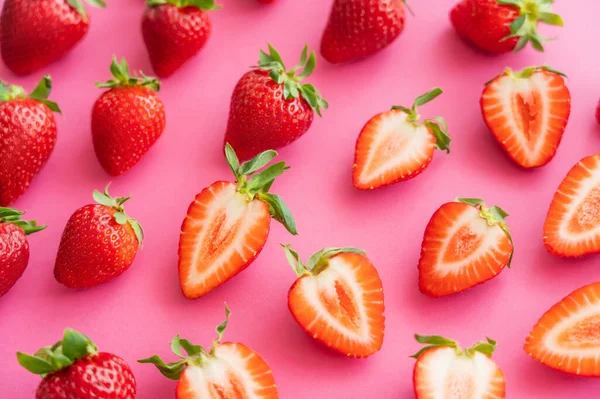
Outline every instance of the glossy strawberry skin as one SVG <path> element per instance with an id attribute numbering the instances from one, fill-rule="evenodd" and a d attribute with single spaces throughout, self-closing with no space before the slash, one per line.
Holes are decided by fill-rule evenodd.
<path id="1" fill-rule="evenodd" d="M 34 72 L 55 61 L 76 45 L 86 34 L 89 28 L 89 14 L 87 20 L 64 0 L 5 0 L 0 20 L 0 40 L 2 57 L 7 67 L 16 74 L 23 75 Z"/>
<path id="2" fill-rule="evenodd" d="M 237 84 L 232 95 L 229 119 L 225 139 L 234 149 L 241 160 L 248 160 L 263 151 L 280 148 L 289 144 L 301 137 L 309 128 L 312 123 L 314 115 L 312 109 L 303 97 L 285 99 L 282 85 L 272 80 L 267 71 L 261 70 L 252 70 L 243 75 Z"/>
<path id="3" fill-rule="evenodd" d="M 211 35 L 212 27 L 208 12 L 192 6 L 181 8 L 171 4 L 167 4 L 147 8 L 142 20 L 142 33 L 154 71 L 159 77 L 166 77 L 171 75 L 187 61 L 198 53 L 205 45 Z"/>
<path id="4" fill-rule="evenodd" d="M 113 176 L 121 175 L 133 167 L 157 140 L 161 136 L 166 124 L 164 105 L 152 89 L 144 87 L 138 86 L 134 87 L 116 87 L 104 93 L 95 103 L 92 114 L 92 132 L 94 147 L 98 160 L 107 173 Z"/>
<path id="5" fill-rule="evenodd" d="M 46 376 L 39 385 L 36 394 L 36 399 L 87 399 L 91 398 L 102 399 L 134 399 L 136 395 L 136 380 L 128 364 L 121 358 L 112 354 L 102 352 L 77 361 L 71 366 Z"/>
<path id="6" fill-rule="evenodd" d="M 597 121 L 599 125 L 600 123 L 600 100 L 596 108 L 596 121 Z"/>
<path id="7" fill-rule="evenodd" d="M 2 223 L 0 226 L 0 297 L 6 294 L 15 284 L 25 271 L 28 263 L 30 254 L 29 245 L 25 234 L 23 230 L 15 225 L 10 223 Z"/>
<path id="8" fill-rule="evenodd" d="M 51 110 L 43 103 L 30 99 L 16 99 L 14 100 L 0 102 L 0 206 L 6 206 L 12 203 L 26 191 L 34 178 L 41 170 L 53 151 L 57 137 L 57 132 L 55 120 Z"/>

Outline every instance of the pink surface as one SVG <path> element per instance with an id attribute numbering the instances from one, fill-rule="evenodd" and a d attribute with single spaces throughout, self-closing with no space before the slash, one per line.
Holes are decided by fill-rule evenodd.
<path id="1" fill-rule="evenodd" d="M 493 57 L 480 54 L 457 39 L 446 16 L 455 0 L 419 0 L 411 4 L 417 16 L 408 18 L 405 32 L 387 51 L 360 63 L 332 67 L 319 57 L 317 71 L 311 79 L 332 105 L 302 139 L 280 153 L 292 167 L 272 188 L 287 201 L 296 218 L 301 236 L 292 237 L 275 222 L 267 244 L 257 261 L 241 275 L 200 300 L 186 300 L 180 292 L 176 271 L 178 234 L 185 211 L 196 193 L 215 180 L 231 178 L 221 152 L 231 92 L 239 77 L 257 60 L 258 52 L 269 40 L 291 64 L 296 62 L 304 42 L 316 49 L 329 11 L 323 0 L 283 1 L 263 7 L 250 0 L 220 0 L 225 8 L 213 14 L 214 34 L 203 53 L 172 77 L 164 81 L 160 95 L 167 107 L 167 127 L 162 138 L 138 166 L 124 176 L 113 179 L 112 194 L 133 194 L 127 210 L 145 226 L 146 244 L 130 270 L 112 283 L 85 291 L 70 291 L 54 281 L 52 270 L 60 236 L 67 219 L 76 208 L 91 202 L 92 189 L 103 187 L 109 180 L 94 156 L 89 125 L 92 104 L 101 92 L 92 83 L 107 78 L 111 55 L 125 56 L 132 67 L 152 74 L 139 29 L 143 0 L 115 1 L 105 10 L 92 10 L 92 29 L 83 43 L 60 62 L 47 68 L 56 83 L 51 97 L 63 107 L 64 117 L 57 116 L 60 138 L 49 163 L 28 192 L 15 205 L 50 227 L 30 238 L 32 254 L 28 270 L 11 292 L 0 300 L 0 363 L 3 398 L 30 398 L 40 380 L 19 367 L 14 356 L 16 349 L 29 352 L 58 340 L 65 326 L 75 328 L 91 336 L 101 349 L 122 355 L 131 364 L 138 381 L 139 399 L 174 398 L 175 383 L 162 377 L 152 366 L 137 364 L 135 360 L 156 353 L 170 358 L 168 343 L 177 332 L 199 344 L 209 345 L 223 316 L 224 300 L 234 312 L 225 339 L 243 342 L 263 355 L 273 369 L 281 398 L 412 398 L 412 355 L 418 348 L 411 335 L 440 333 L 468 345 L 488 334 L 500 342 L 494 358 L 506 374 L 508 398 L 597 398 L 600 381 L 563 375 L 532 361 L 521 348 L 527 333 L 542 313 L 570 291 L 600 278 L 597 256 L 574 261 L 557 259 L 547 253 L 542 244 L 542 224 L 553 193 L 569 168 L 584 156 L 600 151 L 600 133 L 594 121 L 594 110 L 600 91 L 596 66 L 600 61 L 594 28 L 600 7 L 595 0 L 561 1 L 554 8 L 565 18 L 566 28 L 544 31 L 558 37 L 542 55 L 529 48 L 518 54 Z M 364 249 L 382 276 L 386 299 L 386 337 L 382 351 L 366 360 L 352 360 L 330 353 L 312 340 L 298 327 L 287 310 L 286 293 L 295 279 L 278 243 L 292 243 L 304 258 L 325 246 L 356 246 Z M 476 196 L 507 209 L 516 250 L 512 269 L 504 271 L 497 279 L 464 294 L 434 301 L 418 293 L 417 266 L 423 231 L 434 210 L 457 196 Z M 484 83 L 508 66 L 516 68 L 545 63 L 566 72 L 573 99 L 572 116 L 555 160 L 541 170 L 525 171 L 516 167 L 498 147 L 482 122 L 478 102 Z M 422 110 L 425 116 L 445 116 L 453 139 L 451 155 L 438 152 L 428 170 L 417 179 L 375 192 L 357 192 L 350 182 L 354 145 L 359 130 L 370 117 L 396 103 L 410 105 L 414 97 L 438 85 L 446 92 Z M 0 77 L 31 89 L 40 76 L 17 78 L 1 65 Z"/>

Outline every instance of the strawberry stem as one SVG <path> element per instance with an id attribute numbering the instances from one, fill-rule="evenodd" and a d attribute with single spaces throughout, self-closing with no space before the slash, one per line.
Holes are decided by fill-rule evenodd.
<path id="1" fill-rule="evenodd" d="M 52 87 L 52 83 L 51 76 L 47 74 L 43 76 L 39 83 L 29 95 L 27 95 L 23 87 L 16 85 L 12 85 L 0 80 L 0 101 L 9 101 L 28 98 L 35 100 L 44 104 L 53 112 L 62 113 L 62 112 L 58 104 L 52 101 L 48 100 Z"/>
<path id="2" fill-rule="evenodd" d="M 140 71 L 141 78 L 133 77 L 131 75 L 127 61 L 123 57 L 119 63 L 115 55 L 113 58 L 110 66 L 110 70 L 114 78 L 105 82 L 97 82 L 95 87 L 104 88 L 129 87 L 146 87 L 157 92 L 160 90 L 161 85 L 158 79 L 154 77 L 150 77 L 145 75 Z"/>
<path id="3" fill-rule="evenodd" d="M 410 357 L 417 359 L 424 353 L 431 349 L 442 347 L 447 347 L 455 349 L 457 355 L 460 356 L 462 355 L 470 357 L 474 356 L 477 351 L 491 357 L 497 345 L 496 341 L 495 341 L 486 336 L 486 341 L 482 341 L 478 342 L 471 347 L 463 350 L 456 341 L 440 336 L 426 336 L 415 334 L 416 341 L 422 344 L 426 344 L 426 346 Z"/>
<path id="4" fill-rule="evenodd" d="M 364 251 L 360 249 L 350 247 L 336 248 L 326 248 L 316 253 L 310 257 L 306 264 L 303 264 L 297 252 L 291 249 L 289 243 L 288 245 L 280 244 L 283 248 L 287 259 L 298 277 L 306 274 L 317 275 L 327 268 L 330 259 L 335 256 L 342 253 L 357 253 L 362 255 L 366 255 Z"/>
<path id="5" fill-rule="evenodd" d="M 10 223 L 15 225 L 20 228 L 24 231 L 26 235 L 29 235 L 42 230 L 48 226 L 38 226 L 35 220 L 31 221 L 27 221 L 21 220 L 21 216 L 25 214 L 25 213 L 12 208 L 0 207 L 0 223 Z"/>
<path id="6" fill-rule="evenodd" d="M 67 3 L 72 7 L 82 16 L 83 20 L 87 22 L 88 20 L 86 11 L 84 6 L 81 0 L 66 0 Z M 86 0 L 88 4 L 92 5 L 93 6 L 102 8 L 106 7 L 106 3 L 102 0 Z"/>
<path id="7" fill-rule="evenodd" d="M 132 197 L 119 197 L 115 198 L 111 197 L 108 191 L 111 183 L 108 183 L 103 193 L 97 190 L 94 190 L 93 195 L 94 200 L 99 204 L 115 209 L 116 211 L 113 216 L 116 222 L 121 225 L 129 224 L 133 230 L 138 241 L 138 245 L 141 247 L 143 243 L 144 235 L 143 229 L 137 220 L 128 216 L 125 212 L 123 205 L 127 201 Z"/>
<path id="8" fill-rule="evenodd" d="M 173 5 L 179 8 L 191 7 L 195 7 L 201 10 L 206 11 L 211 11 L 218 10 L 222 7 L 220 5 L 216 5 L 214 0 L 149 0 L 146 4 L 151 7 L 169 4 Z"/>

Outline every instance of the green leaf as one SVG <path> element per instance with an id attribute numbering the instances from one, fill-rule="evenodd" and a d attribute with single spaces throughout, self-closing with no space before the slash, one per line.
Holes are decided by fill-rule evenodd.
<path id="1" fill-rule="evenodd" d="M 275 220 L 283 224 L 286 229 L 293 235 L 298 235 L 295 221 L 291 212 L 288 207 L 285 203 L 282 198 L 275 194 L 267 193 L 262 192 L 258 194 L 258 198 L 268 204 L 270 213 Z"/>
<path id="2" fill-rule="evenodd" d="M 44 375 L 49 373 L 55 371 L 54 366 L 50 363 L 37 357 L 32 356 L 21 352 L 17 352 L 17 359 L 20 365 L 29 371 L 35 374 L 40 375 Z"/>
<path id="3" fill-rule="evenodd" d="M 326 248 L 312 255 L 309 259 L 306 264 L 306 268 L 312 272 L 316 273 L 320 271 L 320 266 L 328 263 L 329 259 L 339 254 L 344 253 L 356 253 L 361 255 L 366 256 L 365 252 L 360 249 L 350 247 L 346 247 L 340 248 L 333 247 L 331 248 Z"/>
<path id="4" fill-rule="evenodd" d="M 553 68 L 547 65 L 544 65 L 540 67 L 540 68 L 559 75 L 567 78 L 569 77 L 564 73 Z"/>
<path id="5" fill-rule="evenodd" d="M 86 336 L 72 329 L 67 328 L 64 333 L 62 344 L 62 353 L 69 359 L 73 361 L 81 359 L 89 355 L 97 352 L 97 348 L 91 340 Z"/>
<path id="6" fill-rule="evenodd" d="M 185 350 L 189 357 L 190 356 L 196 356 L 200 354 L 204 354 L 205 353 L 204 349 L 200 346 L 191 344 L 187 339 L 180 339 L 180 343 L 181 347 Z"/>
<path id="7" fill-rule="evenodd" d="M 104 88 L 127 87 L 145 87 L 158 92 L 160 89 L 160 81 L 156 78 L 147 76 L 140 72 L 141 78 L 137 77 L 131 76 L 128 63 L 124 57 L 119 63 L 116 56 L 113 55 L 112 61 L 110 67 L 111 74 L 115 77 L 105 82 L 97 82 L 95 87 Z"/>
<path id="8" fill-rule="evenodd" d="M 437 149 L 450 153 L 450 145 L 451 139 L 447 132 L 447 125 L 444 119 L 440 117 L 436 117 L 434 120 L 429 119 L 424 122 L 427 128 L 431 131 L 434 136 L 436 140 L 436 145 Z"/>
<path id="9" fill-rule="evenodd" d="M 255 157 L 249 161 L 243 163 L 239 168 L 239 175 L 250 175 L 260 169 L 267 165 L 276 155 L 277 157 L 277 152 L 273 150 L 268 150 L 259 154 Z M 229 156 L 228 159 L 229 162 Z"/>
<path id="10" fill-rule="evenodd" d="M 512 5 L 516 6 L 520 8 L 522 1 L 523 0 L 497 0 L 497 3 L 505 5 Z"/>
<path id="11" fill-rule="evenodd" d="M 413 105 L 413 112 L 415 112 L 417 108 L 428 103 L 443 93 L 443 91 L 439 88 L 435 88 L 430 91 L 416 98 Z"/>
<path id="12" fill-rule="evenodd" d="M 117 212 L 113 215 L 114 217 L 114 218 L 118 224 L 122 225 L 126 223 L 127 223 L 128 219 L 126 215 L 122 212 Z"/>
<path id="13" fill-rule="evenodd" d="M 464 203 L 476 207 L 478 207 L 485 204 L 484 200 L 476 198 L 456 198 L 456 202 Z"/>
<path id="14" fill-rule="evenodd" d="M 475 344 L 470 348 L 466 351 L 471 354 L 475 352 L 479 352 L 491 357 L 496 347 L 497 342 L 493 340 L 488 337 L 486 337 L 486 342 L 479 342 Z"/>
<path id="15" fill-rule="evenodd" d="M 271 184 L 274 180 L 290 168 L 283 161 L 272 165 L 266 168 L 262 171 L 258 173 L 253 175 L 250 179 L 247 184 L 247 190 L 250 195 L 254 195 L 257 193 L 265 193 L 264 187 Z"/>
<path id="16" fill-rule="evenodd" d="M 106 3 L 102 0 L 86 0 L 88 4 L 89 4 L 96 7 L 102 8 L 106 7 Z"/>
<path id="17" fill-rule="evenodd" d="M 139 363 L 145 363 L 154 364 L 163 375 L 168 378 L 174 380 L 179 380 L 180 375 L 185 369 L 187 365 L 187 360 L 182 360 L 178 362 L 166 364 L 160 357 L 155 355 L 149 358 L 138 360 Z"/>
<path id="18" fill-rule="evenodd" d="M 138 245 L 141 247 L 143 244 L 144 236 L 144 232 L 142 228 L 142 227 L 137 220 L 132 218 L 128 218 L 127 221 L 130 225 L 134 231 L 135 234 L 138 241 Z"/>
<path id="19" fill-rule="evenodd" d="M 268 47 L 270 54 L 271 59 L 275 62 L 279 63 L 285 71 L 285 66 L 283 61 L 280 55 L 276 49 L 270 44 L 268 44 Z"/>
<path id="20" fill-rule="evenodd" d="M 525 34 L 526 35 L 521 36 L 518 41 L 515 47 L 514 52 L 517 52 L 521 50 L 526 46 L 529 41 L 529 35 Z"/>
<path id="21" fill-rule="evenodd" d="M 543 22 L 550 25 L 556 26 L 560 26 L 560 27 L 564 26 L 564 21 L 563 21 L 561 16 L 557 14 L 549 12 L 542 12 L 538 14 L 538 19 Z"/>
<path id="22" fill-rule="evenodd" d="M 51 91 L 52 87 L 52 81 L 50 75 L 45 74 L 38 84 L 30 94 L 29 97 L 33 99 L 39 100 L 43 100 L 47 99 Z"/>
<path id="23" fill-rule="evenodd" d="M 84 21 L 87 21 L 87 16 L 85 8 L 83 4 L 80 0 L 66 0 L 66 2 L 78 12 L 82 17 Z"/>
<path id="24" fill-rule="evenodd" d="M 544 51 L 543 44 L 542 46 L 542 41 L 540 37 L 536 35 L 530 35 L 529 40 L 534 48 L 539 51 L 542 52 Z"/>
<path id="25" fill-rule="evenodd" d="M 403 106 L 397 105 L 393 106 L 392 105 L 392 110 L 399 110 L 404 112 L 409 115 L 411 115 L 413 111 L 409 108 Z"/>
<path id="26" fill-rule="evenodd" d="M 214 344 L 215 345 L 217 345 L 221 343 L 223 336 L 228 324 L 231 312 L 226 303 L 225 306 L 225 319 L 221 324 L 217 326 L 216 330 L 218 337 Z"/>
<path id="27" fill-rule="evenodd" d="M 284 249 L 284 252 L 288 261 L 292 267 L 297 276 L 301 276 L 307 272 L 307 270 L 300 259 L 299 254 L 295 251 L 291 249 L 289 243 L 288 245 L 280 244 Z"/>
<path id="28" fill-rule="evenodd" d="M 510 26 L 510 30 L 512 34 L 517 34 L 523 26 L 525 24 L 527 16 L 524 14 L 517 18 L 512 22 Z"/>
<path id="29" fill-rule="evenodd" d="M 458 345 L 455 341 L 439 336 L 424 336 L 415 334 L 415 338 L 419 343 L 428 345 L 420 350 L 415 354 L 411 356 L 416 359 L 423 353 L 433 348 L 440 347 L 448 347 L 458 349 Z"/>
<path id="30" fill-rule="evenodd" d="M 230 144 L 226 142 L 225 149 L 225 155 L 229 166 L 237 180 L 240 176 L 243 173 L 240 173 L 240 167 L 239 160 L 234 150 Z"/>
<path id="31" fill-rule="evenodd" d="M 180 339 L 178 334 L 177 334 L 170 343 L 172 352 L 177 356 L 183 359 L 184 357 L 181 351 Z"/>
<path id="32" fill-rule="evenodd" d="M 116 202 L 112 197 L 108 196 L 104 193 L 102 193 L 98 190 L 94 190 L 93 195 L 94 200 L 99 204 L 104 205 L 109 207 L 113 207 L 113 208 L 117 206 Z"/>
<path id="33" fill-rule="evenodd" d="M 316 66 L 316 58 L 315 53 L 316 52 L 312 51 L 309 58 L 304 67 L 303 71 L 297 77 L 297 81 L 301 81 L 305 79 L 312 74 Z M 307 47 L 304 48 L 307 49 Z"/>

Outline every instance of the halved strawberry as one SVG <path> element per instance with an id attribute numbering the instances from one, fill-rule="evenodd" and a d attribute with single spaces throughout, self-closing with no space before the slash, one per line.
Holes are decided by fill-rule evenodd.
<path id="1" fill-rule="evenodd" d="M 298 324 L 315 340 L 335 351 L 350 357 L 368 357 L 381 349 L 384 335 L 384 305 L 382 284 L 376 269 L 367 258 L 362 250 L 351 248 L 327 248 L 313 255 L 305 266 L 300 260 L 298 254 L 287 246 L 284 246 L 287 258 L 299 277 L 289 290 L 288 297 L 288 307 Z"/>
<path id="2" fill-rule="evenodd" d="M 230 312 L 226 305 L 226 320 L 216 328 L 218 337 L 214 342 L 211 349 L 208 353 L 203 347 L 192 344 L 187 340 L 176 335 L 171 344 L 172 352 L 181 359 L 176 362 L 166 364 L 160 357 L 156 356 L 141 360 L 137 362 L 154 364 L 163 375 L 170 379 L 178 380 L 176 391 L 176 399 L 278 399 L 278 394 L 272 371 L 262 357 L 246 346 L 240 343 L 221 343 L 223 335 L 228 323 Z M 182 348 L 187 355 L 182 354 Z"/>
<path id="3" fill-rule="evenodd" d="M 231 146 L 227 143 L 225 152 L 228 162 L 236 178 L 236 183 L 218 181 L 200 192 L 190 206 L 182 225 L 179 246 L 179 274 L 181 287 L 185 296 L 193 299 L 201 296 L 230 279 L 250 265 L 265 245 L 269 232 L 271 216 L 282 223 L 290 233 L 297 234 L 294 220 L 287 206 L 279 196 L 268 192 L 274 180 L 289 168 L 284 162 L 273 164 L 259 173 L 255 173 L 269 163 L 277 154 L 274 150 L 265 151 L 253 159 L 240 165 L 237 157 Z"/>
<path id="4" fill-rule="evenodd" d="M 551 203 L 544 225 L 544 244 L 548 251 L 555 256 L 576 257 L 588 254 L 600 252 L 600 153 L 595 155 L 584 158 L 573 167 L 559 186 Z"/>
<path id="5" fill-rule="evenodd" d="M 496 342 L 486 337 L 486 342 L 480 342 L 467 349 L 461 349 L 457 342 L 438 336 L 425 336 L 415 335 L 416 340 L 420 343 L 428 345 L 412 357 L 417 359 L 414 369 L 413 379 L 416 399 L 501 399 L 505 398 L 505 381 L 503 373 L 491 357 L 496 347 Z"/>
<path id="6" fill-rule="evenodd" d="M 420 122 L 420 116 L 417 112 L 417 108 L 431 101 L 442 93 L 441 89 L 437 88 L 417 98 L 410 109 L 403 106 L 394 106 L 391 110 L 377 115 L 368 121 L 361 131 L 356 144 L 355 159 L 353 170 L 353 182 L 355 187 L 362 190 L 370 190 L 413 178 L 424 170 L 431 162 L 435 148 L 449 152 L 450 139 L 447 133 L 447 125 L 443 118 L 439 117 Z"/>
<path id="7" fill-rule="evenodd" d="M 480 103 L 485 123 L 503 149 L 516 163 L 525 168 L 531 168 L 543 166 L 552 160 L 560 143 L 570 115 L 571 96 L 563 78 L 564 74 L 546 66 L 526 68 L 519 72 L 513 72 L 509 69 L 486 84 Z"/>
<path id="8" fill-rule="evenodd" d="M 471 198 L 458 198 L 455 202 L 445 203 L 433 215 L 425 231 L 418 268 L 419 272 L 419 289 L 423 294 L 433 297 L 445 296 L 466 290 L 493 278 L 511 263 L 513 254 L 513 242 L 504 219 L 509 215 L 498 206 L 486 207 L 484 200 Z"/>

